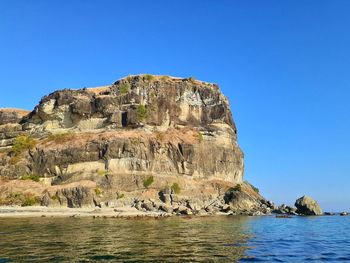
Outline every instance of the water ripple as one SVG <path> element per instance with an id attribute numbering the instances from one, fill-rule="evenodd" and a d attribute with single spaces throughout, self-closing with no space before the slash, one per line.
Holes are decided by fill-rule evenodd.
<path id="1" fill-rule="evenodd" d="M 107 219 L 77 218 L 42 218 L 20 219 L 0 219 L 0 263 L 9 262 L 94 262 L 98 261 L 107 262 L 187 262 L 302 262 L 306 261 L 319 262 L 350 262 L 350 217 L 334 217 L 297 217 L 286 220 L 269 217 L 233 217 L 187 218 L 173 218 L 161 220 L 148 219 L 144 220 Z"/>

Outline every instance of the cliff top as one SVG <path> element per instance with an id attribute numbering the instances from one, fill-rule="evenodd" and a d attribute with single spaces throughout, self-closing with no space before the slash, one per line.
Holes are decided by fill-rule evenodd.
<path id="1" fill-rule="evenodd" d="M 0 108 L 0 112 L 11 113 L 15 113 L 19 115 L 24 116 L 28 114 L 29 113 L 31 112 L 28 110 L 16 108 Z"/>

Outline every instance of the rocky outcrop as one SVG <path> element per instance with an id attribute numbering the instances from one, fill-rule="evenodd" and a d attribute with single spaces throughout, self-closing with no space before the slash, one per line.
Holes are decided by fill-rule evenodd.
<path id="1" fill-rule="evenodd" d="M 165 76 L 139 75 L 124 78 L 108 86 L 75 90 L 61 90 L 43 97 L 32 112 L 20 115 L 8 112 L 0 116 L 0 176 L 13 180 L 35 175 L 48 187 L 46 193 L 38 193 L 44 205 L 65 205 L 72 207 L 100 204 L 104 205 L 114 203 L 128 205 L 134 205 L 143 209 L 159 209 L 185 213 L 185 207 L 193 212 L 208 209 L 234 211 L 251 211 L 269 207 L 261 196 L 243 182 L 243 154 L 237 143 L 237 133 L 227 98 L 220 91 L 217 85 L 195 80 L 191 78 L 184 79 Z M 101 191 L 98 195 L 92 188 L 80 188 L 52 191 L 53 187 L 71 184 L 84 180 L 94 182 Z M 162 193 L 162 189 L 170 189 L 176 183 L 179 193 L 173 193 L 174 189 Z M 237 185 L 242 185 L 241 191 L 231 190 Z M 152 177 L 151 185 L 144 184 Z M 217 205 L 209 205 L 214 199 Z M 152 203 L 149 199 L 158 200 Z"/>
<path id="2" fill-rule="evenodd" d="M 323 214 L 322 210 L 319 205 L 315 200 L 308 196 L 304 196 L 296 200 L 295 205 L 297 208 L 297 213 L 303 215 L 321 215 Z"/>
<path id="3" fill-rule="evenodd" d="M 5 108 L 1 108 L 3 109 L 0 109 L 0 125 L 9 124 L 15 124 L 19 123 L 22 119 L 24 117 L 29 114 L 29 111 L 24 110 L 20 109 Z"/>
<path id="4" fill-rule="evenodd" d="M 30 112 L 25 110 L 5 108 L 6 109 L 0 109 L 0 152 L 11 148 L 16 137 L 24 134 L 26 133 L 22 130 L 22 126 L 19 124 L 24 117 L 30 113 Z"/>

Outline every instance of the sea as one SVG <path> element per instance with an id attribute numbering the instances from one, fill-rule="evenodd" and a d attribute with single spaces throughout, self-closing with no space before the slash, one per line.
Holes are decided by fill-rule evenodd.
<path id="1" fill-rule="evenodd" d="M 350 217 L 332 216 L 326 216 L 279 218 L 273 216 L 243 217 L 236 216 L 198 217 L 176 217 L 157 219 L 152 218 L 134 219 L 106 218 L 57 218 L 51 217 L 29 218 L 0 218 L 0 263 L 9 262 L 346 262 L 350 261 Z"/>

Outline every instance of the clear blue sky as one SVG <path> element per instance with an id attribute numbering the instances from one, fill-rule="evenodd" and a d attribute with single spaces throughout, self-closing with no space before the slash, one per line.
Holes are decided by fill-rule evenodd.
<path id="1" fill-rule="evenodd" d="M 32 109 L 42 96 L 57 89 L 68 87 L 76 88 L 109 84 L 125 75 L 142 73 L 194 76 L 198 79 L 218 83 L 229 98 L 238 129 L 239 143 L 245 153 L 245 178 L 259 188 L 266 197 L 280 203 L 293 204 L 295 199 L 306 193 L 316 198 L 325 210 L 350 210 L 350 142 L 349 138 L 350 118 L 350 1 L 344 0 L 268 1 L 213 1 L 206 0 L 196 1 L 89 1 L 29 1 L 1 0 L 0 5 L 0 107 L 14 107 Z"/>

